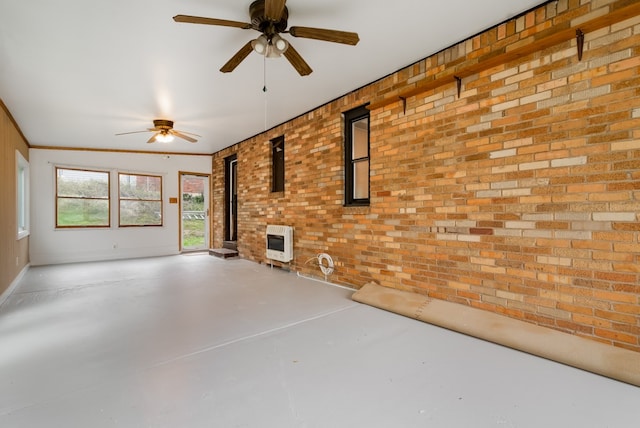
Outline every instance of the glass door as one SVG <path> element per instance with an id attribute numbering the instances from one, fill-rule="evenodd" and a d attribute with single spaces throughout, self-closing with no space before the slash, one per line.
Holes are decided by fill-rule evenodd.
<path id="1" fill-rule="evenodd" d="M 202 175 L 181 174 L 181 247 L 183 251 L 190 251 L 209 249 L 209 177 Z"/>

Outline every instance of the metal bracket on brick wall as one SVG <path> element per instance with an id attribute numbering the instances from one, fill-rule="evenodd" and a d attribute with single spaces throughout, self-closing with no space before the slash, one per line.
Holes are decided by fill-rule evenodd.
<path id="1" fill-rule="evenodd" d="M 585 39 L 584 33 L 581 29 L 577 29 L 576 32 L 576 39 L 577 45 L 578 57 L 579 61 L 581 61 L 583 56 L 584 48 L 584 37 Z"/>
<path id="2" fill-rule="evenodd" d="M 398 97 L 402 100 L 403 106 L 403 114 L 406 114 L 407 100 L 407 98 L 405 97 L 400 96 Z"/>
<path id="3" fill-rule="evenodd" d="M 462 85 L 462 78 L 458 76 L 454 76 L 455 81 L 456 79 L 457 90 L 457 94 L 458 98 L 460 98 Z"/>

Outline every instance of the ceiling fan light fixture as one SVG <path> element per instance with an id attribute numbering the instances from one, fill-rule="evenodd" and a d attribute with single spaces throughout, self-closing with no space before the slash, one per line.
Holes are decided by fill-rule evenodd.
<path id="1" fill-rule="evenodd" d="M 286 51 L 289 46 L 288 42 L 277 34 L 275 34 L 271 38 L 267 47 L 266 54 L 265 54 L 267 58 L 278 58 Z"/>
<path id="2" fill-rule="evenodd" d="M 279 58 L 281 55 L 275 48 L 274 46 L 270 45 L 269 45 L 267 49 L 266 57 L 269 58 Z"/>
<path id="3" fill-rule="evenodd" d="M 158 134 L 155 139 L 159 142 L 162 143 L 169 143 L 173 141 L 174 139 L 173 135 L 167 132 L 162 132 Z"/>
<path id="4" fill-rule="evenodd" d="M 259 54 L 263 55 L 267 52 L 269 44 L 269 42 L 265 35 L 261 35 L 256 39 L 252 41 L 251 45 L 254 50 L 255 51 Z"/>
<path id="5" fill-rule="evenodd" d="M 115 134 L 118 135 L 135 134 L 145 132 L 155 132 L 147 142 L 148 144 L 157 142 L 162 143 L 170 143 L 177 137 L 192 143 L 198 142 L 196 138 L 201 136 L 190 132 L 176 130 L 173 128 L 174 122 L 170 120 L 160 119 L 154 119 L 153 122 L 154 126 L 143 131 L 135 131 Z"/>
<path id="6" fill-rule="evenodd" d="M 277 34 L 272 37 L 271 42 L 271 46 L 280 54 L 284 53 L 287 49 L 289 45 L 287 41 L 278 35 Z"/>

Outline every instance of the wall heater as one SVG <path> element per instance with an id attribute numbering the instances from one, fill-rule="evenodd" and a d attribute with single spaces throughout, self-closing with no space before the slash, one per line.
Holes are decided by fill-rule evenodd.
<path id="1" fill-rule="evenodd" d="M 291 226 L 277 225 L 268 225 L 266 232 L 266 252 L 267 258 L 283 262 L 290 262 L 293 258 L 293 229 Z"/>

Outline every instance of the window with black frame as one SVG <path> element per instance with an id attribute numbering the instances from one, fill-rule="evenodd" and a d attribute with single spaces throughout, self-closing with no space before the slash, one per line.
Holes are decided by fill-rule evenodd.
<path id="1" fill-rule="evenodd" d="M 369 127 L 369 111 L 366 106 L 362 106 L 344 113 L 345 135 L 345 206 L 364 206 L 369 205 L 370 201 L 369 188 L 370 183 L 369 178 L 370 174 Z"/>
<path id="2" fill-rule="evenodd" d="M 272 192 L 283 192 L 285 185 L 285 143 L 284 136 L 281 136 L 271 140 L 272 152 Z"/>

